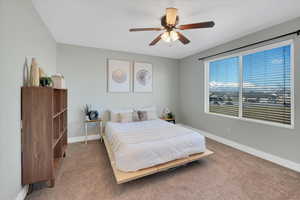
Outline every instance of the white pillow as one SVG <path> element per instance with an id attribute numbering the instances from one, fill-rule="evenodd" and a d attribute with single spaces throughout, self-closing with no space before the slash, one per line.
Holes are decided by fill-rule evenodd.
<path id="1" fill-rule="evenodd" d="M 123 113 L 119 113 L 120 121 L 122 123 L 126 123 L 134 121 L 133 120 L 133 112 L 121 112 Z"/>
<path id="2" fill-rule="evenodd" d="M 132 121 L 140 121 L 139 114 L 138 116 L 138 111 L 134 110 L 132 114 Z"/>
<path id="3" fill-rule="evenodd" d="M 153 120 L 158 119 L 158 117 L 156 113 L 156 111 L 151 110 L 153 111 L 149 110 L 151 111 L 146 111 L 147 113 L 147 119 L 149 120 Z"/>
<path id="4" fill-rule="evenodd" d="M 131 112 L 132 114 L 133 110 L 131 109 L 128 109 L 124 110 L 111 110 L 110 113 L 110 118 L 112 122 L 120 122 L 120 113 L 129 113 Z"/>
<path id="5" fill-rule="evenodd" d="M 145 107 L 138 110 L 142 111 L 146 111 L 147 113 L 147 119 L 149 120 L 153 120 L 158 119 L 157 112 L 156 113 L 156 108 L 155 106 L 151 106 L 149 107 Z"/>

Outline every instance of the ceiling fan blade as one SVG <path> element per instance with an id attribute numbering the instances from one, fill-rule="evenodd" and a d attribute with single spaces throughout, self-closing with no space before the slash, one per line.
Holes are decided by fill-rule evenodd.
<path id="1" fill-rule="evenodd" d="M 176 23 L 177 13 L 177 9 L 175 8 L 166 8 L 166 23 L 169 25 L 175 25 Z"/>
<path id="2" fill-rule="evenodd" d="M 154 39 L 149 45 L 149 46 L 153 46 L 154 45 L 160 40 L 163 33 L 162 33 Z"/>
<path id="3" fill-rule="evenodd" d="M 208 21 L 208 22 L 197 23 L 191 24 L 180 25 L 178 28 L 181 30 L 191 29 L 204 28 L 210 28 L 214 26 L 216 24 L 212 21 Z"/>
<path id="4" fill-rule="evenodd" d="M 185 45 L 191 42 L 190 41 L 190 40 L 185 37 L 184 35 L 179 32 L 177 32 L 179 37 L 178 40 L 179 40 Z"/>
<path id="5" fill-rule="evenodd" d="M 162 28 L 133 28 L 128 30 L 131 32 L 140 31 L 160 31 L 164 29 Z"/>

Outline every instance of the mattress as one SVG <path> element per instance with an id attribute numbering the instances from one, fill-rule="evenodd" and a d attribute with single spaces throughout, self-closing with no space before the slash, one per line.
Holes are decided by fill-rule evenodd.
<path id="1" fill-rule="evenodd" d="M 106 137 L 111 147 L 115 162 L 117 168 L 122 171 L 128 172 L 150 167 L 170 161 L 187 157 L 192 154 L 201 153 L 206 150 L 205 143 L 205 138 L 199 133 L 195 132 L 192 130 L 158 119 L 156 120 L 151 120 L 139 122 L 122 123 L 112 122 L 108 122 L 106 126 Z"/>

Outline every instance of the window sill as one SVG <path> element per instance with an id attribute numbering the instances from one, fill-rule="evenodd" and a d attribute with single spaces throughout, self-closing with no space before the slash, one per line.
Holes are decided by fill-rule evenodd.
<path id="1" fill-rule="evenodd" d="M 263 124 L 267 125 L 272 126 L 283 128 L 292 129 L 292 130 L 294 129 L 294 125 L 293 124 L 289 125 L 285 124 L 281 124 L 279 123 L 266 121 L 253 119 L 246 118 L 233 116 L 221 114 L 209 112 L 205 111 L 205 115 L 206 114 L 222 117 L 238 120 L 250 122 L 256 123 Z"/>

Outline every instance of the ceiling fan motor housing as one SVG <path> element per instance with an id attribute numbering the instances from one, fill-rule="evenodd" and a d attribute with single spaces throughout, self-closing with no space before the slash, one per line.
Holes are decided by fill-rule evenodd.
<path id="1" fill-rule="evenodd" d="M 161 16 L 161 25 L 168 31 L 169 31 L 173 30 L 176 26 L 177 24 L 178 26 L 179 18 L 178 16 L 176 16 L 176 20 L 175 24 L 167 24 L 166 17 L 166 16 L 165 14 L 162 18 Z"/>

